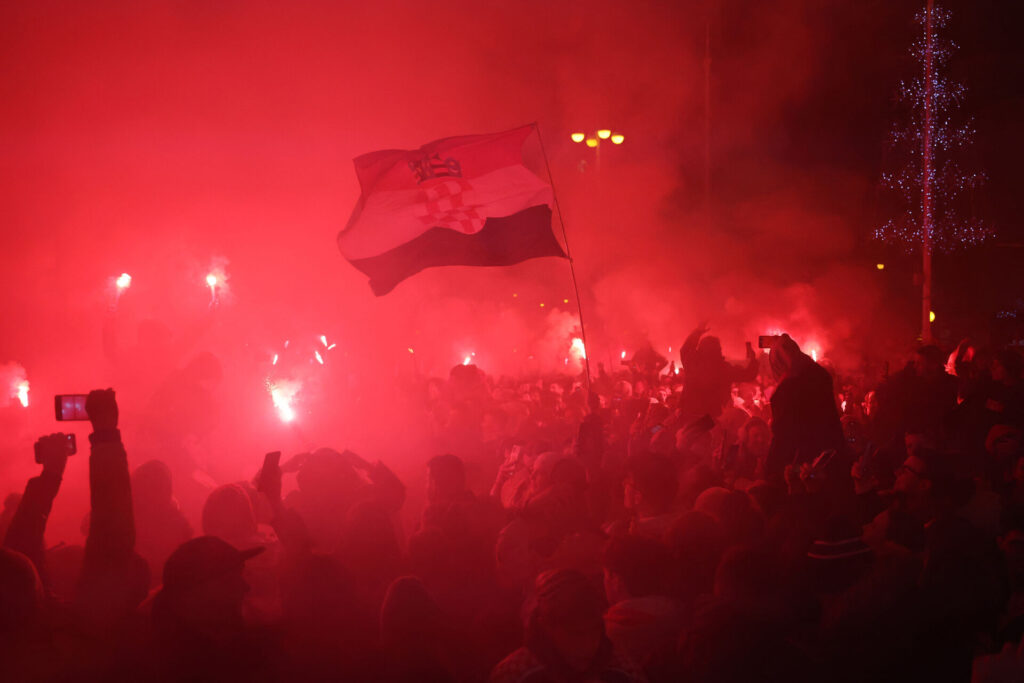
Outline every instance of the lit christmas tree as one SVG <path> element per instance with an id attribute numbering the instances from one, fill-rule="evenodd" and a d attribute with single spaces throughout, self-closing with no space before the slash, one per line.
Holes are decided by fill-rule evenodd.
<path id="1" fill-rule="evenodd" d="M 881 184 L 896 193 L 902 205 L 902 212 L 875 230 L 874 238 L 912 253 L 920 246 L 923 258 L 922 307 L 922 340 L 931 341 L 931 255 L 934 248 L 946 252 L 981 244 L 994 235 L 992 229 L 977 218 L 972 209 L 974 191 L 984 183 L 985 177 L 981 172 L 964 170 L 958 160 L 973 142 L 975 131 L 972 120 L 957 121 L 956 114 L 964 100 L 967 88 L 962 84 L 949 78 L 946 69 L 951 55 L 958 45 L 938 34 L 949 22 L 950 12 L 928 0 L 927 6 L 916 15 L 915 20 L 922 28 L 922 33 L 911 46 L 910 52 L 921 65 L 920 76 L 900 83 L 897 100 L 908 110 L 909 120 L 905 126 L 895 124 L 890 135 L 890 145 L 905 162 L 899 169 L 882 173 Z"/>

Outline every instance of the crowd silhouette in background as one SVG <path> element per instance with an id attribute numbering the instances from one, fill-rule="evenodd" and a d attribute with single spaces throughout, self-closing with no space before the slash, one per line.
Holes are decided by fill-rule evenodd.
<path id="1" fill-rule="evenodd" d="M 286 457 L 253 455 L 253 479 L 215 487 L 193 518 L 179 507 L 170 466 L 138 455 L 120 437 L 115 393 L 102 389 L 89 394 L 89 490 L 85 545 L 46 546 L 46 523 L 68 459 L 63 435 L 44 436 L 34 445 L 41 472 L 6 499 L 0 523 L 0 676 L 1 680 L 306 681 L 557 683 L 668 681 L 1024 681 L 1024 362 L 1015 350 L 989 350 L 965 341 L 950 353 L 924 345 L 904 368 L 871 384 L 839 376 L 803 353 L 788 335 L 774 339 L 767 355 L 750 348 L 743 364 L 725 360 L 719 340 L 700 327 L 685 341 L 678 367 L 647 348 L 613 372 L 600 366 L 589 387 L 580 377 L 490 378 L 473 365 L 456 366 L 447 379 L 422 382 L 415 403 L 434 425 L 435 449 L 420 455 L 428 483 L 423 510 L 406 511 L 407 488 L 385 464 L 328 448 Z"/>

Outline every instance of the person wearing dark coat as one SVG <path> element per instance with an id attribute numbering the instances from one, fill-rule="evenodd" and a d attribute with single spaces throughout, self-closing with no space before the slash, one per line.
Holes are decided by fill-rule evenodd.
<path id="1" fill-rule="evenodd" d="M 772 419 L 772 441 L 766 464 L 766 473 L 769 479 L 781 479 L 786 466 L 813 462 L 822 452 L 831 449 L 842 450 L 844 442 L 843 432 L 835 402 L 832 378 L 828 372 L 800 350 L 798 345 L 787 335 L 783 335 L 775 346 L 770 350 L 769 360 L 773 371 L 780 381 L 771 399 Z"/>

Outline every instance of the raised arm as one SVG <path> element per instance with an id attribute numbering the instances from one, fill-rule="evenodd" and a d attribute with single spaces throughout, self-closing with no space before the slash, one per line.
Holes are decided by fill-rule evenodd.
<path id="1" fill-rule="evenodd" d="M 684 342 L 680 350 L 680 360 L 685 369 L 690 361 L 694 358 L 698 344 L 702 336 L 707 333 L 709 328 L 706 323 L 700 325 L 691 332 Z"/>
<path id="2" fill-rule="evenodd" d="M 129 472 L 127 458 L 118 427 L 118 411 L 114 390 L 94 390 L 88 396 L 86 407 L 94 431 L 89 437 L 91 448 L 89 471 L 91 510 L 90 522 L 85 551 L 85 563 L 122 560 L 132 556 L 135 540 L 135 532 Z"/>
<path id="3" fill-rule="evenodd" d="M 55 498 L 59 489 L 69 453 L 69 440 L 67 434 L 57 433 L 40 438 L 35 444 L 36 461 L 43 466 L 41 474 L 28 480 L 23 496 L 13 517 L 3 542 L 4 547 L 23 553 L 34 563 L 45 585 L 47 578 L 45 568 L 44 536 L 47 522 Z"/>

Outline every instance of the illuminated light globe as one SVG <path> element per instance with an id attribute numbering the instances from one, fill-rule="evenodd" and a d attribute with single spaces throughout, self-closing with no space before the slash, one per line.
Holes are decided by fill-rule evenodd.
<path id="1" fill-rule="evenodd" d="M 624 135 L 620 134 L 613 134 L 610 139 L 612 143 L 618 145 L 624 143 Z"/>
<path id="2" fill-rule="evenodd" d="M 607 129 L 601 129 L 597 131 L 597 136 L 602 140 L 611 138 L 611 130 Z"/>
<path id="3" fill-rule="evenodd" d="M 594 138 L 587 138 L 586 143 L 587 147 L 594 148 L 598 146 L 598 139 Z"/>
<path id="4" fill-rule="evenodd" d="M 574 143 L 582 143 L 585 138 L 585 134 L 577 132 L 571 134 L 571 138 Z"/>
<path id="5" fill-rule="evenodd" d="M 118 289 L 123 290 L 127 288 L 131 285 L 132 277 L 127 273 L 122 273 L 116 280 L 116 285 Z"/>

